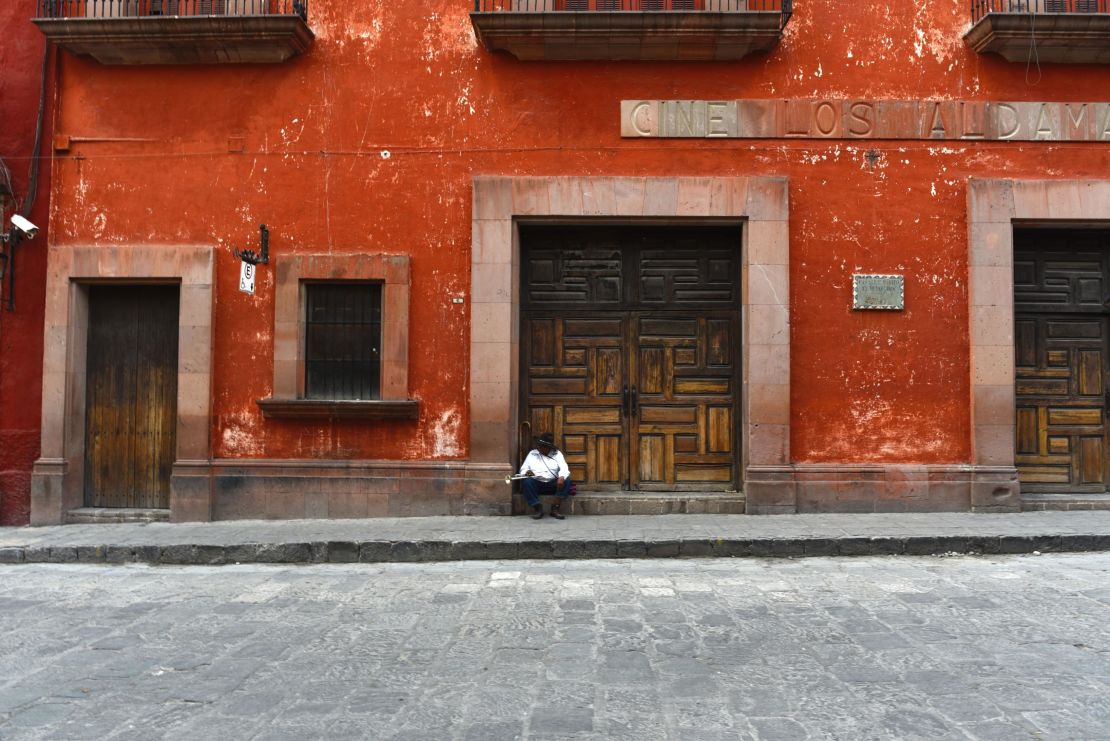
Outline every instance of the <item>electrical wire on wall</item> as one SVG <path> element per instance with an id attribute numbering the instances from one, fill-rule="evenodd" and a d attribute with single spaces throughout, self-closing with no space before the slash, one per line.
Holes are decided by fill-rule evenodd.
<path id="1" fill-rule="evenodd" d="M 40 156 L 45 119 L 47 78 L 53 47 L 48 39 L 44 45 L 40 76 L 40 90 L 34 142 L 30 162 L 27 194 L 18 210 L 25 219 L 29 217 L 36 201 L 41 162 Z M 0 260 L 0 281 L 6 272 L 7 278 L 7 311 L 14 311 L 15 249 L 20 240 L 19 234 L 13 227 L 9 232 L 7 242 L 7 253 Z M 10 174 L 0 161 L 0 177 L 5 177 L 10 191 L 11 187 Z"/>
<path id="2" fill-rule="evenodd" d="M 14 199 L 14 188 L 11 179 L 11 172 L 4 162 L 0 157 L 0 224 L 2 224 L 6 213 L 6 203 L 7 199 Z M 2 286 L 8 259 L 8 255 L 6 250 L 0 250 L 0 286 Z M 1 240 L 0 243 L 7 244 Z"/>
<path id="3" fill-rule="evenodd" d="M 1027 85 L 1034 86 L 1038 84 L 1042 77 L 1042 73 L 1039 60 L 1039 52 L 1037 47 L 1036 30 L 1036 19 L 1040 8 L 1034 7 L 1030 7 L 1030 46 L 1027 58 L 1027 63 L 1025 73 L 1025 81 Z M 1036 80 L 1031 81 L 1030 76 L 1030 67 L 1035 64 L 1037 73 Z M 1040 0 L 1033 0 L 1034 3 L 1039 3 Z"/>

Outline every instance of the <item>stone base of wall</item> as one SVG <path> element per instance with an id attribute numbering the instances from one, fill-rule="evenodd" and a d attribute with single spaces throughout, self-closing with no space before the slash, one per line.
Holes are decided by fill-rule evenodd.
<path id="1" fill-rule="evenodd" d="M 745 514 L 745 497 L 742 493 L 654 492 L 615 491 L 610 492 L 582 493 L 570 498 L 563 508 L 564 513 L 571 515 L 654 515 L 679 514 Z M 532 514 L 522 494 L 514 493 L 513 498 L 513 515 Z M 546 513 L 555 500 L 555 496 L 542 496 L 541 500 Z"/>
<path id="2" fill-rule="evenodd" d="M 210 512 L 190 497 L 188 503 L 175 500 L 170 509 L 173 521 L 248 519 L 328 519 L 452 515 L 509 515 L 512 495 L 503 478 L 511 472 L 509 466 L 449 461 L 355 461 L 217 460 L 208 464 L 205 482 L 209 490 Z M 200 484 L 199 470 L 189 471 L 190 492 Z M 174 493 L 179 490 L 176 470 Z"/>
<path id="3" fill-rule="evenodd" d="M 787 466 L 753 466 L 746 469 L 745 487 L 748 514 L 908 512 L 1016 512 L 1022 509 L 1016 468 L 951 464 L 946 465 L 795 464 Z"/>
<path id="4" fill-rule="evenodd" d="M 1048 493 L 1027 493 L 1022 495 L 1022 511 L 1077 511 L 1110 510 L 1110 494 L 1086 494 Z"/>

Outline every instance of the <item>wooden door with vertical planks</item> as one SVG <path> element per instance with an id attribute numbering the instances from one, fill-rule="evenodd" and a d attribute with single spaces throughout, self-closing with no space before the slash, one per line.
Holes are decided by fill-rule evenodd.
<path id="1" fill-rule="evenodd" d="M 169 508 L 171 468 L 175 457 L 179 302 L 177 286 L 152 285 L 138 286 L 93 285 L 89 289 L 89 318 L 86 381 L 85 506 L 123 508 Z"/>
<path id="2" fill-rule="evenodd" d="M 582 316 L 567 317 L 538 315 L 525 319 L 523 335 L 528 372 L 527 387 L 528 419 L 535 434 L 552 431 L 566 458 L 574 480 L 589 483 L 596 490 L 620 489 L 627 476 L 627 455 L 623 441 L 627 433 L 624 409 L 624 391 L 627 386 L 626 338 L 628 320 L 622 316 Z"/>
<path id="3" fill-rule="evenodd" d="M 739 398 L 739 232 L 738 228 L 600 227 L 522 227 L 522 413 L 535 433 L 553 431 L 575 479 L 589 490 L 631 489 L 731 491 L 739 484 L 738 404 Z"/>
<path id="4" fill-rule="evenodd" d="M 1108 334 L 1107 307 L 1110 302 L 1108 274 L 1108 233 L 1097 231 L 1026 231 L 1015 233 L 1014 271 L 1015 315 L 1016 464 L 1023 490 L 1037 492 L 1106 492 L 1107 479 L 1107 406 Z"/>
<path id="5" fill-rule="evenodd" d="M 734 441 L 736 385 L 736 317 L 726 312 L 682 314 L 640 314 L 633 319 L 633 360 L 637 394 L 632 403 L 630 432 L 632 487 L 647 490 L 723 490 L 736 480 Z"/>

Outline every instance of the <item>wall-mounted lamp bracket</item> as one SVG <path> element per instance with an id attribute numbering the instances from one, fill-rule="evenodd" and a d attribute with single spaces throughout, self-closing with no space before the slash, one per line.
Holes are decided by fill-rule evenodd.
<path id="1" fill-rule="evenodd" d="M 249 250 L 236 251 L 233 253 L 243 261 L 253 265 L 268 264 L 269 260 L 269 231 L 265 224 L 259 225 L 260 235 L 260 249 L 259 254 Z"/>

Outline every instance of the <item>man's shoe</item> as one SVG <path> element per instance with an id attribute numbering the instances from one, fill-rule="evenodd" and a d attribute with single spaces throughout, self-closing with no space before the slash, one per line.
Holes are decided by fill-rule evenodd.
<path id="1" fill-rule="evenodd" d="M 560 520 L 564 520 L 565 516 L 561 512 L 561 504 L 557 502 L 552 504 L 550 509 L 550 513 L 553 518 Z"/>
<path id="2" fill-rule="evenodd" d="M 533 512 L 531 516 L 533 520 L 538 520 L 544 518 L 544 513 L 541 504 L 533 505 Z"/>

